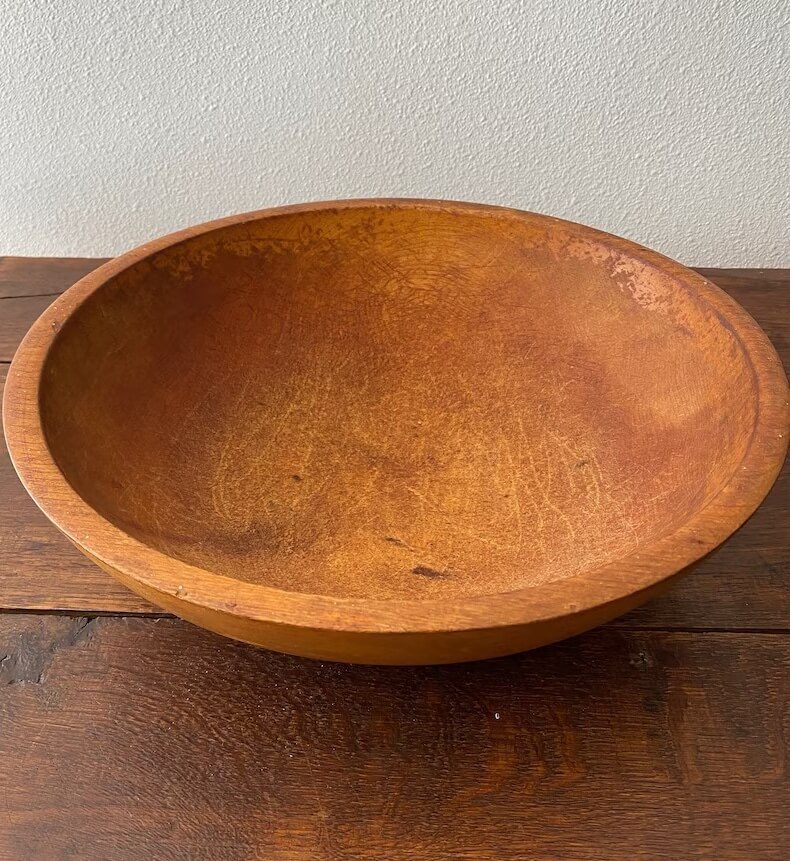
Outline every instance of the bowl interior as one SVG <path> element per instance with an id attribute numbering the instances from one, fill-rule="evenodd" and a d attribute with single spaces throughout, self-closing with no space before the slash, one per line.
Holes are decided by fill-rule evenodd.
<path id="1" fill-rule="evenodd" d="M 753 369 L 730 326 L 684 282 L 607 244 L 606 237 L 549 219 L 494 210 L 453 210 L 404 204 L 291 212 L 215 229 L 161 250 L 106 281 L 65 321 L 48 354 L 40 391 L 42 421 L 52 455 L 74 489 L 101 515 L 144 543 L 192 565 L 242 580 L 304 593 L 389 599 L 499 593 L 567 578 L 624 556 L 691 519 L 732 476 L 745 452 L 757 417 Z"/>

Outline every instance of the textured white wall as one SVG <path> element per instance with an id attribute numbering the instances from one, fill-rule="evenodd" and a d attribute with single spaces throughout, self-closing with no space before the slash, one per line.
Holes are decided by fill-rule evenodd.
<path id="1" fill-rule="evenodd" d="M 233 212 L 286 202 L 354 196 L 427 196 L 502 203 L 572 218 L 640 241 L 692 265 L 790 265 L 790 67 L 789 0 L 532 0 L 526 3 L 485 0 L 302 0 L 0 0 L 0 253 L 99 255 L 116 253 L 162 233 Z"/>

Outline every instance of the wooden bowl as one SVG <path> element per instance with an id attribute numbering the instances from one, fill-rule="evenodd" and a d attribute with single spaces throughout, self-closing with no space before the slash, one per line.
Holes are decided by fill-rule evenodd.
<path id="1" fill-rule="evenodd" d="M 334 660 L 382 663 L 452 662 L 512 653 L 566 637 L 627 611 L 663 589 L 672 576 L 713 549 L 755 511 L 784 461 L 788 423 L 787 380 L 768 338 L 739 306 L 703 277 L 631 242 L 557 219 L 497 207 L 418 200 L 362 200 L 284 207 L 228 218 L 159 239 L 104 265 L 71 288 L 42 315 L 25 339 L 9 372 L 4 412 L 9 449 L 23 482 L 44 513 L 87 555 L 132 589 L 166 609 L 222 634 L 295 654 Z"/>

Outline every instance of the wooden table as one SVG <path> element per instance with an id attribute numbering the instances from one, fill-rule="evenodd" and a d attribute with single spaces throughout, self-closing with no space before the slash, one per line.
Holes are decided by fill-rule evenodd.
<path id="1" fill-rule="evenodd" d="M 160 613 L 87 562 L 50 526 L 24 493 L 3 450 L 0 475 L 0 861 L 67 859 L 114 861 L 273 861 L 277 859 L 558 859 L 778 859 L 790 858 L 787 684 L 790 677 L 790 474 L 784 472 L 762 508 L 743 529 L 664 598 L 588 635 L 514 658 L 448 667 L 376 668 L 315 663 L 232 643 Z M 57 295 L 101 260 L 0 258 L 0 377 L 29 324 Z M 701 270 L 739 300 L 764 327 L 787 363 L 790 358 L 790 270 Z"/>

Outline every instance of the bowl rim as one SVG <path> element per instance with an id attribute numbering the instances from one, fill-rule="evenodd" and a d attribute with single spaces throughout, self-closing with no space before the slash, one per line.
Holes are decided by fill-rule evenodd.
<path id="1" fill-rule="evenodd" d="M 674 261 L 637 243 L 570 221 L 508 207 L 457 201 L 410 198 L 360 198 L 324 201 L 260 209 L 210 221 L 154 239 L 103 264 L 67 290 L 41 314 L 22 341 L 8 371 L 3 403 L 3 423 L 10 457 L 25 488 L 44 514 L 78 547 L 131 588 L 170 597 L 171 601 L 254 621 L 336 632 L 383 633 L 434 633 L 479 630 L 553 621 L 616 603 L 649 591 L 710 552 L 730 535 L 757 509 L 778 476 L 786 455 L 790 422 L 787 379 L 779 357 L 763 330 L 737 302 L 704 277 Z M 49 452 L 39 410 L 39 395 L 45 362 L 63 321 L 113 277 L 153 254 L 208 232 L 253 221 L 303 212 L 365 208 L 423 208 L 455 213 L 475 212 L 496 219 L 523 219 L 551 224 L 625 254 L 676 279 L 708 307 L 722 325 L 733 334 L 752 369 L 757 407 L 755 425 L 740 466 L 713 498 L 677 529 L 640 547 L 623 557 L 571 577 L 511 591 L 454 598 L 404 599 L 354 598 L 294 592 L 239 580 L 185 563 L 132 537 L 94 510 L 71 486 Z"/>

